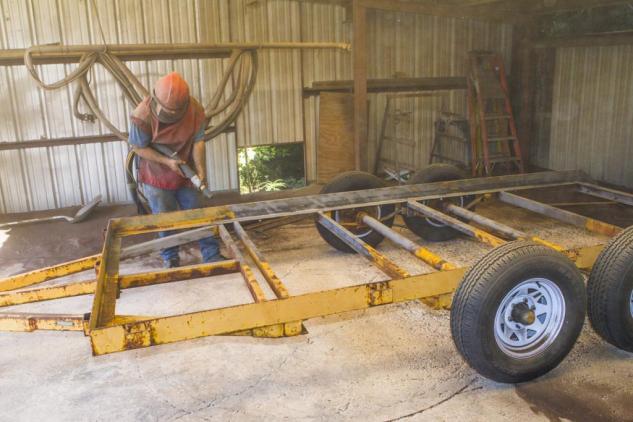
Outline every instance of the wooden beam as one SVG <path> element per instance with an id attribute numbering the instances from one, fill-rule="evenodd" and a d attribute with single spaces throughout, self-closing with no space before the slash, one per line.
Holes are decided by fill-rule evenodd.
<path id="1" fill-rule="evenodd" d="M 466 4 L 462 5 L 470 12 L 476 11 L 481 14 L 485 14 L 494 13 L 518 16 L 517 21 L 522 21 L 526 18 L 538 18 L 543 15 L 590 9 L 616 6 L 630 3 L 630 0 L 564 0 L 534 1 L 506 0 L 489 4 L 483 4 L 466 8 Z"/>
<path id="2" fill-rule="evenodd" d="M 539 39 L 532 42 L 532 47 L 537 49 L 548 48 L 580 47 L 591 46 L 604 46 L 627 45 L 633 44 L 633 32 L 629 31 L 625 32 L 621 32 L 598 34 L 594 34 L 581 36 L 569 37 L 549 38 Z"/>
<path id="3" fill-rule="evenodd" d="M 554 93 L 554 83 L 556 64 L 556 49 L 552 48 L 546 48 L 542 49 L 534 50 L 534 58 L 535 64 L 534 75 L 534 83 L 533 87 L 534 91 L 533 116 L 533 132 L 534 139 L 531 157 L 535 164 L 547 162 L 549 155 L 551 136 L 552 117 Z"/>
<path id="4" fill-rule="evenodd" d="M 512 62 L 510 80 L 510 93 L 520 142 L 521 150 L 524 160 L 529 163 L 530 149 L 535 142 L 533 134 L 533 107 L 535 94 L 534 89 L 534 84 L 536 76 L 535 71 L 534 50 L 530 48 L 529 41 L 535 29 L 532 25 L 516 25 L 513 30 L 512 57 Z"/>
<path id="5" fill-rule="evenodd" d="M 631 0 L 557 0 L 550 5 L 546 2 L 537 3 L 534 5 L 529 6 L 533 13 L 538 14 L 547 14 L 588 9 L 606 7 L 616 6 L 624 4 L 630 4 Z"/>
<path id="6" fill-rule="evenodd" d="M 401 0 L 360 0 L 365 8 L 408 13 L 417 13 L 438 16 L 464 18 L 472 18 L 507 22 L 516 21 L 522 17 L 512 14 L 498 11 L 493 8 L 489 9 L 481 9 L 452 6 L 440 6 L 419 1 Z"/>
<path id="7" fill-rule="evenodd" d="M 397 92 L 406 92 L 466 89 L 467 85 L 466 77 L 431 77 L 409 78 L 371 79 L 367 79 L 367 92 L 372 93 Z M 352 80 L 339 80 L 335 81 L 323 81 L 313 82 L 312 87 L 306 87 L 302 90 L 305 96 L 318 95 L 322 92 L 353 92 L 354 84 Z"/>
<path id="8" fill-rule="evenodd" d="M 361 0 L 354 0 L 352 8 L 353 24 L 353 69 L 354 91 L 354 134 L 355 156 L 355 166 L 357 170 L 366 171 L 368 167 L 367 157 L 368 137 L 367 74 L 367 9 L 361 4 Z"/>

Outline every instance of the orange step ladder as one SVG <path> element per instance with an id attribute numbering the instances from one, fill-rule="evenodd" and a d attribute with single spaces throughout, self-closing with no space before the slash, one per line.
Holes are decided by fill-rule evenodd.
<path id="1" fill-rule="evenodd" d="M 469 69 L 468 82 L 468 107 L 471 137 L 472 159 L 472 172 L 474 176 L 483 175 L 492 175 L 495 169 L 502 164 L 505 168 L 505 173 L 523 173 L 525 170 L 515 121 L 510 100 L 507 80 L 503 60 L 498 54 L 490 52 L 474 51 L 469 53 L 468 64 Z"/>

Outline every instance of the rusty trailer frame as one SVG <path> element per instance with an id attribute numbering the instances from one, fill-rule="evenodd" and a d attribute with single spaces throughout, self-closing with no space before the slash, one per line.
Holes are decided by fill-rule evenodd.
<path id="1" fill-rule="evenodd" d="M 500 200 L 606 236 L 614 236 L 622 228 L 528 199 L 511 192 L 538 188 L 568 186 L 586 194 L 633 206 L 633 195 L 597 186 L 581 172 L 547 172 L 402 186 L 214 207 L 156 215 L 113 219 L 109 222 L 101 254 L 10 277 L 0 280 L 0 307 L 4 307 L 73 296 L 95 294 L 91 312 L 83 315 L 0 313 L 0 330 L 17 331 L 52 330 L 81 331 L 90 338 L 94 356 L 207 336 L 236 334 L 269 337 L 295 336 L 304 332 L 303 320 L 404 301 L 419 300 L 435 308 L 450 308 L 451 296 L 468 268 L 460 268 L 388 227 L 381 220 L 361 212 L 357 215 L 361 222 L 384 236 L 433 268 L 434 272 L 417 275 L 410 274 L 331 217 L 334 211 L 365 208 L 378 205 L 393 204 L 408 212 L 434 219 L 494 248 L 516 239 L 529 239 L 564 253 L 582 270 L 590 270 L 604 245 L 572 249 L 537 238 L 448 202 L 441 211 L 418 202 L 424 200 L 486 194 L 497 195 Z M 293 296 L 273 270 L 241 224 L 245 222 L 306 214 L 314 215 L 320 224 L 390 277 L 389 281 L 369 283 Z M 125 289 L 229 273 L 241 273 L 253 299 L 252 303 L 171 316 L 121 315 L 116 314 L 116 301 Z M 231 258 L 225 261 L 130 275 L 119 275 L 120 260 L 206 237 L 217 231 Z M 84 271 L 95 267 L 97 279 L 45 287 L 24 289 L 55 278 Z M 143 233 L 190 229 L 171 236 L 121 248 L 122 238 Z M 275 299 L 267 298 L 229 229 L 233 232 L 275 295 Z"/>

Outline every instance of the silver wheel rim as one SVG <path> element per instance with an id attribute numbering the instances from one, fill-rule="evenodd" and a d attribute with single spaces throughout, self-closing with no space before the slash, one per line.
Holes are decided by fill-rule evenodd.
<path id="1" fill-rule="evenodd" d="M 368 227 L 368 229 L 364 232 L 355 234 L 356 237 L 362 238 L 368 235 L 374 230 Z M 376 217 L 377 220 L 381 221 L 382 215 L 382 210 L 380 206 L 377 206 L 376 209 L 377 210 Z M 340 223 L 339 218 L 340 220 L 340 216 L 339 211 L 334 211 L 333 215 L 333 219 L 338 223 Z"/>
<path id="2" fill-rule="evenodd" d="M 434 227 L 440 228 L 445 227 L 447 227 L 447 225 L 441 222 L 428 217 L 424 218 L 428 224 Z M 463 208 L 464 206 L 464 197 L 459 197 L 459 206 Z M 428 205 L 423 201 L 422 203 L 425 205 Z"/>
<path id="3" fill-rule="evenodd" d="M 630 312 L 632 319 L 633 317 L 633 290 L 632 290 L 629 302 Z"/>
<path id="4" fill-rule="evenodd" d="M 556 339 L 564 323 L 566 308 L 564 297 L 558 286 L 549 279 L 541 278 L 534 278 L 525 281 L 514 287 L 501 301 L 494 320 L 494 332 L 496 343 L 505 354 L 514 358 L 525 359 L 538 355 L 551 345 Z"/>

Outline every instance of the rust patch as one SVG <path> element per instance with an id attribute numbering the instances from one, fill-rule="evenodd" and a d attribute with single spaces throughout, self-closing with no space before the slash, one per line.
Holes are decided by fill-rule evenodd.
<path id="1" fill-rule="evenodd" d="M 128 350 L 140 348 L 147 347 L 152 345 L 151 337 L 151 328 L 148 322 L 144 322 L 131 325 L 124 326 L 125 332 L 125 338 L 124 349 Z"/>

